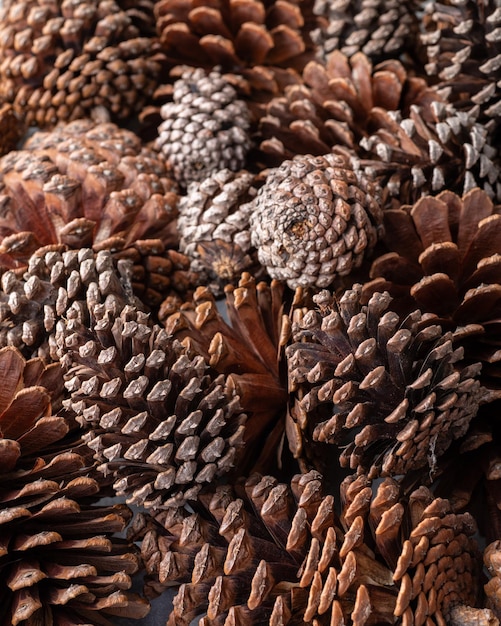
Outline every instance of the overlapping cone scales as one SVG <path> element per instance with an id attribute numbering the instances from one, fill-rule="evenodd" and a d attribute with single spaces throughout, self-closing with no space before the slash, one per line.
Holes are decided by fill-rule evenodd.
<path id="1" fill-rule="evenodd" d="M 315 157 L 311 155 L 298 156 L 291 160 L 284 161 L 280 167 L 271 170 L 254 200 L 250 222 L 252 243 L 257 248 L 259 261 L 267 270 L 271 277 L 286 282 L 292 289 L 299 286 L 320 288 L 330 285 L 337 276 L 345 276 L 360 265 L 376 243 L 381 229 L 382 213 L 379 203 L 379 188 L 366 178 L 355 162 L 343 152 Z"/>
<path id="2" fill-rule="evenodd" d="M 367 471 L 370 477 L 405 474 L 409 471 L 426 467 L 433 475 L 437 461 L 455 439 L 465 434 L 472 418 L 476 415 L 482 394 L 478 379 L 480 364 L 465 366 L 461 362 L 464 350 L 453 348 L 451 333 L 444 333 L 433 317 L 416 312 L 402 317 L 391 311 L 391 299 L 388 294 L 375 293 L 366 305 L 361 304 L 361 285 L 344 293 L 338 302 L 325 290 L 315 297 L 318 309 L 306 312 L 293 328 L 293 343 L 286 349 L 290 388 L 295 393 L 295 402 L 291 410 L 291 417 L 303 433 L 304 449 L 295 452 L 306 454 L 315 465 L 323 463 L 315 445 L 309 450 L 310 441 L 336 445 L 341 464 L 359 472 Z M 324 449 L 324 453 L 329 457 L 334 453 Z"/>
<path id="3" fill-rule="evenodd" d="M 114 538 L 113 534 L 124 529 L 131 517 L 130 511 L 122 505 L 107 507 L 91 504 L 99 497 L 100 485 L 89 475 L 91 470 L 85 457 L 80 454 L 81 442 L 69 418 L 51 413 L 51 399 L 57 402 L 63 380 L 59 364 L 45 365 L 41 359 L 25 360 L 15 347 L 5 347 L 0 350 L 0 567 L 1 576 L 0 589 L 0 622 L 2 626 L 33 623 L 109 624 L 105 615 L 144 617 L 148 611 L 148 603 L 128 591 L 132 584 L 130 575 L 139 569 L 139 560 L 133 546 L 127 541 Z"/>
<path id="4" fill-rule="evenodd" d="M 334 50 L 338 50 L 350 57 L 360 51 L 375 60 L 392 57 L 397 59 L 405 49 L 411 49 L 417 38 L 418 20 L 416 13 L 416 3 L 412 0 L 401 1 L 397 0 L 360 0 L 353 2 L 342 0 L 316 0 L 313 9 L 318 21 L 318 26 L 312 31 L 311 36 L 317 47 L 317 56 L 323 56 Z"/>
<path id="5" fill-rule="evenodd" d="M 50 244 L 63 243 L 73 248 L 92 246 L 97 250 L 110 248 L 116 257 L 130 259 L 134 265 L 132 280 L 137 294 L 150 304 L 157 304 L 173 289 L 182 289 L 191 282 L 188 259 L 177 252 L 177 235 L 175 225 L 177 197 L 175 182 L 168 176 L 164 163 L 156 153 L 143 146 L 136 135 L 111 123 L 95 123 L 88 120 L 80 120 L 59 126 L 52 132 L 36 132 L 26 143 L 23 150 L 12 152 L 0 161 L 0 169 L 3 173 L 0 200 L 3 206 L 0 227 L 2 240 L 0 261 L 8 267 L 22 266 L 37 247 Z"/>
<path id="6" fill-rule="evenodd" d="M 163 62 L 158 41 L 154 34 L 153 2 L 142 3 L 141 8 L 123 7 L 124 3 L 112 0 L 88 0 L 79 3 L 69 0 L 47 3 L 38 0 L 8 1 L 2 4 L 0 15 L 0 52 L 2 59 L 0 66 L 0 97 L 4 101 L 12 103 L 16 111 L 28 124 L 41 127 L 54 126 L 57 122 L 92 116 L 111 116 L 115 119 L 126 119 L 143 107 L 157 85 Z"/>
<path id="7" fill-rule="evenodd" d="M 194 512 L 161 513 L 153 519 L 137 518 L 135 526 L 135 538 L 143 536 L 142 549 L 152 593 L 181 582 L 168 625 L 187 626 L 200 615 L 203 626 L 247 624 L 282 626 L 304 623 L 323 624 L 407 623 L 443 624 L 455 606 L 475 606 L 477 590 L 475 579 L 480 565 L 479 553 L 472 536 L 476 529 L 470 514 L 455 515 L 446 500 L 434 499 L 426 488 L 413 492 L 408 500 L 400 497 L 398 484 L 388 479 L 371 495 L 370 483 L 359 481 L 347 487 L 341 523 L 334 511 L 334 497 L 322 493 L 321 474 L 312 472 L 292 478 L 290 485 L 279 483 L 274 477 L 253 475 L 247 482 L 238 499 L 227 486 L 200 496 Z"/>
<path id="8" fill-rule="evenodd" d="M 191 181 L 201 181 L 218 170 L 227 169 L 238 171 L 244 166 L 250 143 L 249 128 L 250 124 L 249 113 L 246 103 L 238 98 L 236 90 L 217 70 L 206 73 L 203 69 L 186 67 L 173 87 L 172 101 L 162 105 L 160 112 L 163 120 L 158 129 L 158 137 L 155 142 L 155 146 L 165 157 L 173 175 L 180 184 L 186 187 Z"/>
<path id="9" fill-rule="evenodd" d="M 195 498 L 204 483 L 209 483 L 232 469 L 241 447 L 246 416 L 241 410 L 237 396 L 227 383 L 225 376 L 215 374 L 200 356 L 190 357 L 180 343 L 171 339 L 165 331 L 149 322 L 148 316 L 128 306 L 116 312 L 105 305 L 94 310 L 98 320 L 89 328 L 77 321 L 60 328 L 58 339 L 68 371 L 66 387 L 71 396 L 66 405 L 75 412 L 79 422 L 88 432 L 84 438 L 100 463 L 99 469 L 106 475 L 113 475 L 116 494 L 127 496 L 127 502 L 155 509 L 180 505 Z"/>

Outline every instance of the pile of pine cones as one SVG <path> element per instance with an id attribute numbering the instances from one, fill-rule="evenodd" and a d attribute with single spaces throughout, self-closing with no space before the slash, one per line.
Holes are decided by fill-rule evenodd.
<path id="1" fill-rule="evenodd" d="M 151 601 L 161 596 L 174 599 L 155 626 L 493 626 L 501 624 L 501 388 L 501 1 L 485 0 L 2 0 L 0 8 L 0 626 L 106 626 L 150 622 Z"/>

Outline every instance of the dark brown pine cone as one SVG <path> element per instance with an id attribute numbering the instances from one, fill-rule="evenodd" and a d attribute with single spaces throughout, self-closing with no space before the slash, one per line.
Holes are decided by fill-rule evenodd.
<path id="1" fill-rule="evenodd" d="M 315 0 L 313 11 L 318 18 L 318 26 L 311 34 L 312 39 L 317 46 L 317 55 L 322 57 L 334 50 L 338 50 L 350 57 L 361 51 L 375 61 L 388 58 L 398 58 L 404 51 L 408 50 L 415 54 L 413 47 L 418 39 L 418 16 L 416 12 L 418 2 L 414 0 L 358 0 L 354 1 L 340 0 Z"/>
<path id="2" fill-rule="evenodd" d="M 85 117 L 125 119 L 142 108 L 155 89 L 165 60 L 154 32 L 153 2 L 143 2 L 139 7 L 120 0 L 86 0 L 82 2 L 59 0 L 49 3 L 39 0 L 5 0 L 0 11 L 0 99 L 11 103 L 27 125 L 52 126 L 59 122 Z"/>
<path id="3" fill-rule="evenodd" d="M 195 291 L 192 305 L 185 303 L 181 309 L 165 316 L 164 322 L 167 333 L 186 347 L 190 358 L 200 355 L 217 373 L 227 376 L 228 385 L 236 390 L 241 406 L 248 416 L 244 434 L 245 445 L 239 465 L 240 473 L 263 463 L 268 472 L 280 453 L 280 444 L 284 431 L 284 417 L 287 400 L 287 388 L 281 365 L 282 350 L 289 337 L 290 327 L 289 307 L 294 306 L 282 285 L 275 281 L 268 285 L 263 282 L 257 282 L 248 273 L 244 273 L 237 286 L 228 285 L 225 289 L 225 301 L 226 315 L 221 312 L 213 295 L 208 289 L 201 287 Z"/>
<path id="4" fill-rule="evenodd" d="M 364 285 L 365 302 L 373 291 L 388 291 L 394 297 L 397 310 L 408 313 L 416 308 L 438 315 L 446 326 L 462 329 L 459 339 L 465 350 L 467 360 L 483 362 L 482 374 L 485 384 L 497 386 L 500 355 L 498 319 L 501 313 L 501 289 L 499 283 L 501 263 L 501 216 L 485 192 L 474 188 L 461 198 L 447 190 L 435 197 L 429 196 L 423 197 L 413 206 L 403 206 L 399 209 L 387 211 L 384 217 L 386 253 L 375 260 L 370 271 L 371 281 Z"/>
<path id="5" fill-rule="evenodd" d="M 404 116 L 399 112 L 374 109 L 368 122 L 369 135 L 360 141 L 362 163 L 368 173 L 386 189 L 389 196 L 395 199 L 398 206 L 403 203 L 412 203 L 424 195 L 440 192 L 445 189 L 462 194 L 476 187 L 483 188 L 490 197 L 501 199 L 501 186 L 499 182 L 499 153 L 495 142 L 487 129 L 478 119 L 479 108 L 461 112 L 451 104 L 432 99 L 419 106 L 411 106 L 409 114 Z"/>
<path id="6" fill-rule="evenodd" d="M 83 323 L 89 323 L 92 307 L 96 304 L 105 302 L 119 311 L 126 304 L 138 301 L 133 297 L 130 279 L 131 268 L 129 263 L 123 261 L 115 262 L 109 250 L 95 253 L 91 249 L 66 250 L 64 246 L 50 246 L 39 249 L 30 259 L 26 270 L 20 277 L 12 270 L 5 271 L 1 278 L 0 301 L 0 346 L 14 346 L 20 349 L 26 357 L 41 356 L 47 361 L 59 361 L 55 337 L 58 321 L 70 317 L 75 317 Z"/>
<path id="7" fill-rule="evenodd" d="M 415 311 L 407 316 L 399 316 L 391 310 L 391 298 L 388 293 L 375 293 L 366 305 L 361 305 L 362 287 L 358 284 L 336 301 L 326 289 L 314 298 L 318 308 L 297 317 L 292 329 L 293 343 L 286 348 L 290 390 L 295 394 L 290 415 L 302 446 L 298 445 L 292 450 L 296 456 L 304 456 L 327 473 L 336 469 L 331 456 L 338 454 L 341 466 L 367 473 L 371 477 L 397 475 L 427 468 L 432 477 L 436 470 L 437 462 L 454 440 L 464 435 L 483 398 L 483 390 L 478 382 L 479 364 L 465 366 L 462 362 L 463 348 L 453 349 L 453 333 L 444 333 L 434 317 Z M 335 448 L 321 444 L 336 444 Z"/>
<path id="8" fill-rule="evenodd" d="M 10 104 L 5 103 L 0 106 L 0 156 L 6 154 L 12 150 L 14 150 L 18 142 L 20 141 L 24 131 L 24 124 L 18 115 L 14 111 L 14 107 Z"/>
<path id="9" fill-rule="evenodd" d="M 372 495 L 370 483 L 360 481 L 347 486 L 341 523 L 336 516 L 334 496 L 323 494 L 320 473 L 293 476 L 290 484 L 279 483 L 274 477 L 253 475 L 237 497 L 229 487 L 221 487 L 199 497 L 192 514 L 186 511 L 163 512 L 153 517 L 136 517 L 133 538 L 143 537 L 142 552 L 148 574 L 147 589 L 152 596 L 173 584 L 181 584 L 167 626 L 187 626 L 200 615 L 200 626 L 240 625 L 289 626 L 300 624 L 431 624 L 460 624 L 453 621 L 455 613 L 470 610 L 483 626 L 489 623 L 481 617 L 492 617 L 492 612 L 474 609 L 478 591 L 477 579 L 482 559 L 474 539 L 475 522 L 469 514 L 455 515 L 446 500 L 436 499 L 423 487 L 407 497 L 401 496 L 397 483 L 387 478 Z"/>
<path id="10" fill-rule="evenodd" d="M 218 71 L 214 70 L 208 73 L 201 68 L 185 67 L 182 72 L 181 77 L 174 83 L 171 102 L 164 104 L 160 111 L 163 120 L 158 129 L 158 137 L 155 142 L 156 148 L 165 156 L 167 164 L 176 180 L 185 188 L 191 181 L 202 181 L 208 176 L 222 169 L 237 171 L 244 167 L 246 156 L 251 144 L 249 133 L 250 119 L 247 104 L 242 100 L 238 99 L 236 90 Z"/>
<path id="11" fill-rule="evenodd" d="M 62 378 L 59 364 L 44 366 L 41 359 L 26 361 L 14 347 L 0 349 L 0 534 L 2 538 L 0 554 L 0 624 L 4 625 L 53 624 L 111 626 L 110 617 L 119 616 L 142 619 L 148 612 L 148 602 L 127 591 L 131 586 L 131 575 L 139 569 L 139 559 L 133 544 L 114 535 L 127 526 L 132 514 L 125 505 L 105 506 L 93 504 L 100 496 L 100 485 L 90 475 L 89 459 L 83 453 L 79 433 L 72 428 L 72 419 L 51 412 L 51 399 L 59 395 Z"/>
<path id="12" fill-rule="evenodd" d="M 154 152 L 144 147 L 136 135 L 111 123 L 97 124 L 88 120 L 78 120 L 67 124 L 61 124 L 52 132 L 36 132 L 20 151 L 10 153 L 0 160 L 1 181 L 0 186 L 1 213 L 0 218 L 0 263 L 11 268 L 22 267 L 33 252 L 41 246 L 62 242 L 72 248 L 93 247 L 96 251 L 109 248 L 117 258 L 131 259 L 134 266 L 132 280 L 136 293 L 151 306 L 158 305 L 171 290 L 185 291 L 193 277 L 189 272 L 189 259 L 176 251 L 178 240 L 175 221 L 177 216 L 177 186 L 167 173 L 163 160 Z"/>
<path id="13" fill-rule="evenodd" d="M 425 5 L 422 22 L 424 27 L 421 39 L 426 48 L 427 63 L 426 72 L 437 81 L 439 86 L 458 109 L 469 110 L 475 107 L 480 107 L 480 120 L 493 132 L 499 125 L 501 114 L 500 95 L 501 73 L 501 14 L 497 0 L 467 0 L 460 2 L 452 0 L 433 0 Z"/>
<path id="14" fill-rule="evenodd" d="M 147 315 L 130 306 L 118 310 L 105 304 L 94 307 L 95 324 L 85 325 L 77 319 L 69 319 L 67 325 L 59 324 L 57 340 L 67 372 L 66 386 L 71 398 L 64 404 L 76 414 L 76 419 L 87 432 L 83 437 L 100 465 L 98 469 L 106 476 L 113 476 L 116 495 L 126 496 L 127 503 L 140 505 L 153 510 L 179 506 L 195 498 L 202 486 L 229 472 L 236 463 L 242 443 L 246 416 L 241 410 L 238 397 L 224 375 L 219 375 L 207 365 L 202 356 L 189 356 L 185 347 L 158 326 L 152 324 Z"/>
<path id="15" fill-rule="evenodd" d="M 158 0 L 155 5 L 155 14 L 157 18 L 157 28 L 163 48 L 169 60 L 176 64 L 180 63 L 209 69 L 219 66 L 225 72 L 235 72 L 247 81 L 251 89 L 270 93 L 277 92 L 283 82 L 288 80 L 293 68 L 300 70 L 310 55 L 312 47 L 308 32 L 313 27 L 312 2 L 300 2 L 296 0 L 246 0 L 236 3 L 229 0 L 220 0 L 208 3 L 200 3 L 195 0 L 180 0 L 174 3 L 169 0 Z"/>
<path id="16" fill-rule="evenodd" d="M 341 152 L 322 156 L 300 155 L 291 160 L 284 161 L 280 167 L 271 170 L 254 200 L 250 221 L 252 244 L 257 248 L 259 260 L 271 277 L 286 282 L 292 289 L 298 286 L 319 288 L 328 286 L 339 276 L 344 276 L 360 266 L 375 245 L 380 235 L 382 212 L 379 202 L 380 190 L 358 169 L 356 160 Z"/>
<path id="17" fill-rule="evenodd" d="M 361 51 L 350 57 L 335 49 L 324 60 L 310 61 L 303 70 L 301 84 L 287 86 L 283 93 L 271 99 L 259 121 L 258 141 L 266 163 L 277 165 L 285 158 L 291 158 L 296 154 L 326 154 L 335 146 L 345 146 L 358 153 L 360 153 L 359 141 L 377 129 L 377 112 L 381 109 L 387 111 L 401 110 L 403 115 L 408 115 L 411 106 L 442 99 L 429 88 L 424 80 L 408 74 L 401 62 L 395 59 L 386 60 L 374 66 L 370 58 Z"/>
<path id="18" fill-rule="evenodd" d="M 258 181 L 254 175 L 244 169 L 235 173 L 227 169 L 218 171 L 199 182 L 191 183 L 185 196 L 181 197 L 179 203 L 179 217 L 177 223 L 180 239 L 179 249 L 191 259 L 191 269 L 197 276 L 198 284 L 207 284 L 216 295 L 220 295 L 225 285 L 236 283 L 245 270 L 259 276 L 260 265 L 257 260 L 257 253 L 251 242 L 249 219 L 252 208 L 250 201 L 257 192 Z"/>

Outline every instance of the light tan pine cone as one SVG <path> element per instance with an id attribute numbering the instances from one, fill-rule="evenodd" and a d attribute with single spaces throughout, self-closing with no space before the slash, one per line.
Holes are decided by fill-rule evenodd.
<path id="1" fill-rule="evenodd" d="M 235 89 L 218 71 L 214 70 L 208 73 L 201 68 L 182 68 L 181 77 L 173 84 L 172 101 L 165 103 L 160 110 L 162 121 L 158 128 L 158 137 L 155 142 L 156 149 L 163 154 L 170 170 L 177 181 L 185 188 L 191 181 L 202 181 L 208 176 L 222 169 L 237 171 L 244 167 L 246 156 L 251 144 L 249 133 L 250 119 L 248 108 L 245 102 L 239 98 Z"/>
<path id="2" fill-rule="evenodd" d="M 131 577 L 139 568 L 139 556 L 131 542 L 117 538 L 115 533 L 123 531 L 132 517 L 126 505 L 102 506 L 95 503 L 104 492 L 94 477 L 89 456 L 85 451 L 71 418 L 51 411 L 51 399 L 57 400 L 63 375 L 58 364 L 45 366 L 41 359 L 25 360 L 16 348 L 7 347 L 0 350 L 0 499 L 1 503 L 0 532 L 2 538 L 0 554 L 0 621 L 3 625 L 54 624 L 110 626 L 114 615 L 139 619 L 148 613 L 148 602 L 128 591 L 132 584 Z"/>
<path id="3" fill-rule="evenodd" d="M 0 11 L 0 99 L 13 104 L 15 112 L 29 125 L 44 127 L 54 126 L 58 121 L 66 121 L 84 117 L 127 119 L 142 108 L 157 86 L 164 62 L 154 30 L 153 2 L 143 2 L 138 8 L 120 0 L 86 0 L 82 2 L 59 0 L 49 3 L 38 0 L 5 0 Z"/>
<path id="4" fill-rule="evenodd" d="M 221 487 L 199 496 L 194 512 L 180 511 L 136 518 L 133 538 L 143 537 L 142 552 L 148 574 L 147 588 L 151 596 L 181 582 L 167 626 L 188 626 L 196 617 L 200 626 L 240 625 L 281 626 L 300 624 L 342 624 L 357 626 L 365 624 L 424 624 L 441 626 L 447 622 L 459 626 L 454 616 L 469 610 L 478 619 L 492 616 L 492 612 L 475 609 L 481 558 L 474 538 L 475 524 L 471 515 L 454 515 L 447 500 L 435 499 L 424 487 L 405 497 L 400 494 L 398 484 L 388 478 L 372 493 L 368 479 L 345 485 L 343 502 L 337 504 L 332 495 L 323 494 L 320 473 L 295 475 L 287 485 L 270 476 L 253 475 L 239 491 L 238 498 L 230 487 Z M 336 516 L 335 507 L 340 504 L 342 508 L 341 520 Z M 484 626 L 489 621 L 477 621 Z"/>
<path id="5" fill-rule="evenodd" d="M 284 281 L 293 289 L 297 286 L 319 288 L 328 286 L 339 276 L 345 276 L 361 265 L 365 257 L 369 255 L 380 235 L 383 214 L 379 203 L 380 193 L 378 186 L 372 183 L 357 166 L 357 161 L 341 151 L 321 156 L 299 155 L 291 160 L 284 161 L 281 166 L 270 171 L 252 204 L 253 208 L 250 219 L 251 242 L 257 249 L 259 260 L 272 278 Z"/>
<path id="6" fill-rule="evenodd" d="M 444 333 L 434 317 L 415 311 L 407 316 L 399 316 L 391 310 L 391 298 L 388 293 L 374 293 L 366 306 L 361 304 L 362 286 L 356 284 L 352 290 L 347 290 L 338 302 L 326 289 L 314 298 L 317 308 L 297 316 L 292 329 L 292 343 L 286 349 L 290 389 L 294 398 L 290 408 L 289 442 L 296 457 L 303 456 L 326 473 L 335 470 L 337 455 L 342 466 L 370 476 L 396 476 L 418 470 L 435 475 L 438 461 L 454 440 L 464 435 L 477 412 L 484 393 L 478 381 L 480 364 L 462 364 L 463 348 L 453 349 L 453 333 Z"/>
<path id="7" fill-rule="evenodd" d="M 126 503 L 140 505 L 152 510 L 181 506 L 195 498 L 203 485 L 212 482 L 228 473 L 236 463 L 242 444 L 246 416 L 241 410 L 238 397 L 224 375 L 219 375 L 199 356 L 190 356 L 184 346 L 150 321 L 147 315 L 130 306 L 118 310 L 105 304 L 94 307 L 94 323 L 86 325 L 77 319 L 70 319 L 66 325 L 58 324 L 57 342 L 67 373 L 66 387 L 71 397 L 64 405 L 75 413 L 77 420 L 86 432 L 83 439 L 92 450 L 104 476 L 113 476 L 115 494 L 126 497 Z"/>

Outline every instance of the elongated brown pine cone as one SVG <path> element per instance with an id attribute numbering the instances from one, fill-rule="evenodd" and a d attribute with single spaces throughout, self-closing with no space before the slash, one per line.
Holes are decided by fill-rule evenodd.
<path id="1" fill-rule="evenodd" d="M 365 298 L 375 291 L 387 290 L 394 298 L 399 311 L 408 312 L 416 308 L 438 315 L 446 325 L 461 329 L 462 336 L 458 338 L 464 349 L 467 360 L 484 362 L 482 374 L 485 384 L 497 386 L 499 363 L 499 333 L 497 321 L 501 310 L 501 290 L 499 284 L 501 241 L 501 216 L 486 193 L 479 189 L 473 189 L 461 198 L 447 190 L 436 196 L 425 196 L 414 205 L 385 212 L 384 221 L 386 234 L 384 239 L 388 252 L 375 260 L 370 271 L 371 281 L 364 285 Z M 496 379 L 488 380 L 491 375 Z"/>
<path id="2" fill-rule="evenodd" d="M 429 88 L 424 79 L 409 75 L 400 60 L 390 59 L 374 65 L 369 56 L 359 52 L 350 57 L 335 49 L 323 60 L 310 61 L 302 71 L 302 83 L 286 87 L 283 94 L 276 95 L 266 106 L 265 114 L 259 120 L 258 141 L 267 163 L 276 164 L 285 158 L 291 159 L 295 154 L 326 154 L 335 146 L 345 146 L 360 154 L 359 141 L 377 129 L 377 110 L 402 111 L 402 115 L 408 115 L 411 105 L 417 105 L 443 99 Z"/>
<path id="3" fill-rule="evenodd" d="M 337 301 L 326 290 L 314 297 L 318 308 L 296 317 L 292 338 L 294 342 L 286 348 L 290 389 L 294 394 L 294 402 L 290 408 L 291 432 L 296 433 L 291 446 L 296 456 L 305 455 L 312 463 L 328 472 L 334 455 L 338 455 L 341 466 L 368 473 L 369 477 L 394 476 L 425 468 L 433 475 L 438 461 L 454 440 L 465 434 L 472 419 L 477 413 L 483 392 L 477 379 L 480 371 L 479 363 L 467 366 L 462 363 L 463 348 L 453 349 L 453 333 L 444 333 L 433 316 L 422 315 L 419 311 L 400 317 L 391 310 L 391 298 L 388 293 L 374 293 L 367 305 L 361 305 L 362 285 L 356 285 Z"/>
<path id="4" fill-rule="evenodd" d="M 357 166 L 356 161 L 343 152 L 321 156 L 299 155 L 291 160 L 284 161 L 280 167 L 271 170 L 254 200 L 250 220 L 252 244 L 257 248 L 258 258 L 271 277 L 286 282 L 291 288 L 302 287 L 320 288 L 328 286 L 339 276 L 344 276 L 360 266 L 366 256 L 370 254 L 379 237 L 383 213 L 379 203 L 380 191 L 377 185 L 372 183 Z"/>
<path id="5" fill-rule="evenodd" d="M 407 498 L 400 495 L 397 482 L 387 479 L 372 493 L 369 481 L 347 485 L 341 521 L 336 517 L 334 496 L 322 493 L 321 474 L 312 472 L 294 476 L 289 484 L 279 483 L 274 477 L 254 475 L 246 481 L 237 498 L 229 487 L 222 487 L 200 496 L 193 512 L 161 513 L 153 518 L 136 518 L 134 538 L 143 536 L 142 551 L 149 577 L 149 591 L 152 595 L 173 584 L 181 584 L 167 626 L 187 626 L 200 615 L 200 626 L 240 625 L 283 626 L 298 624 L 344 624 L 348 625 L 408 623 L 442 625 L 455 612 L 470 609 L 479 619 L 490 612 L 473 609 L 478 593 L 477 575 L 481 566 L 481 557 L 473 537 L 476 525 L 469 514 L 455 515 L 446 500 L 434 499 L 425 487 L 415 491 Z"/>
<path id="6" fill-rule="evenodd" d="M 86 0 L 82 2 L 63 0 L 47 3 L 42 0 L 5 0 L 0 11 L 0 99 L 13 104 L 15 110 L 27 124 L 42 127 L 54 126 L 57 122 L 85 117 L 125 119 L 142 108 L 157 86 L 164 61 L 154 29 L 153 2 L 144 2 L 138 7 L 119 0 Z"/>
<path id="7" fill-rule="evenodd" d="M 83 438 L 93 451 L 102 473 L 113 477 L 115 493 L 120 496 L 126 496 L 127 502 L 151 509 L 180 506 L 196 497 L 203 484 L 211 482 L 228 473 L 236 462 L 242 443 L 246 416 L 241 410 L 238 397 L 224 375 L 217 375 L 200 356 L 190 357 L 181 342 L 171 339 L 164 330 L 149 321 L 148 315 L 129 305 L 120 310 L 105 304 L 94 307 L 95 323 L 89 327 L 75 319 L 59 325 L 57 340 L 67 372 L 66 388 L 71 396 L 65 405 L 76 414 L 76 419 L 87 432 Z"/>
<path id="8" fill-rule="evenodd" d="M 284 79 L 295 68 L 300 70 L 311 53 L 311 42 L 308 32 L 313 27 L 312 2 L 299 2 L 295 0 L 246 0 L 236 3 L 229 0 L 216 0 L 201 4 L 193 0 L 180 0 L 175 3 L 165 0 L 158 0 L 155 5 L 156 23 L 163 49 L 169 59 L 175 64 L 181 63 L 208 69 L 218 66 L 225 72 L 234 72 L 244 77 L 253 90 L 273 93 L 277 91 Z"/>
<path id="9" fill-rule="evenodd" d="M 165 329 L 170 336 L 182 342 L 191 358 L 200 355 L 218 374 L 227 376 L 228 385 L 236 391 L 242 408 L 248 416 L 244 433 L 245 447 L 242 452 L 239 467 L 240 473 L 263 463 L 266 468 L 273 467 L 279 455 L 280 444 L 284 431 L 284 418 L 287 401 L 287 387 L 282 364 L 282 350 L 289 337 L 290 329 L 289 307 L 294 306 L 282 285 L 275 281 L 268 285 L 263 282 L 257 282 L 249 273 L 244 273 L 237 286 L 228 285 L 225 289 L 225 303 L 226 315 L 220 310 L 214 296 L 208 289 L 201 287 L 195 291 L 192 305 L 185 303 L 180 311 L 173 312 L 164 319 Z"/>
<path id="10" fill-rule="evenodd" d="M 18 142 L 20 141 L 24 131 L 24 125 L 19 116 L 15 113 L 12 104 L 5 103 L 0 106 L 0 156 L 1 156 L 15 149 Z"/>
<path id="11" fill-rule="evenodd" d="M 165 156 L 167 164 L 176 180 L 185 188 L 191 181 L 202 181 L 208 176 L 222 169 L 237 171 L 244 167 L 246 156 L 251 144 L 249 133 L 250 120 L 247 105 L 243 100 L 238 99 L 236 90 L 216 69 L 207 74 L 202 68 L 187 67 L 183 70 L 180 78 L 174 83 L 171 102 L 164 103 L 160 111 L 163 120 L 158 129 L 158 137 L 155 142 L 156 148 Z"/>
<path id="12" fill-rule="evenodd" d="M 57 398 L 62 382 L 62 374 L 59 364 L 45 366 L 41 359 L 25 360 L 16 348 L 6 347 L 0 350 L 0 534 L 2 538 L 0 553 L 0 622 L 2 626 L 31 624 L 110 625 L 109 617 L 116 616 L 142 618 L 148 613 L 148 602 L 128 590 L 132 584 L 130 575 L 139 569 L 139 559 L 133 544 L 113 535 L 126 528 L 132 513 L 124 505 L 104 506 L 93 504 L 100 496 L 100 485 L 90 474 L 89 455 L 83 454 L 79 433 L 72 426 L 72 418 L 54 414 L 51 409 L 51 398 Z"/>
<path id="13" fill-rule="evenodd" d="M 252 208 L 250 202 L 257 192 L 258 183 L 255 176 L 246 170 L 235 172 L 226 169 L 218 171 L 199 182 L 191 183 L 185 196 L 181 197 L 179 203 L 179 217 L 177 223 L 180 239 L 179 249 L 191 259 L 191 270 L 196 273 L 199 284 L 207 284 L 216 295 L 220 295 L 226 284 L 236 283 L 244 271 L 248 271 L 258 277 L 264 273 L 257 259 L 257 253 L 251 242 L 249 219 Z"/>
<path id="14" fill-rule="evenodd" d="M 416 0 L 359 0 L 355 1 L 339 0 L 315 0 L 313 11 L 318 18 L 318 27 L 312 31 L 311 36 L 317 47 L 317 55 L 322 57 L 334 50 L 338 50 L 350 57 L 361 51 L 375 61 L 387 58 L 398 58 L 405 50 L 410 50 L 414 53 L 413 47 L 418 39 L 418 17 L 416 13 L 417 4 Z"/>
<path id="15" fill-rule="evenodd" d="M 110 252 L 106 250 L 95 254 L 91 249 L 66 250 L 64 246 L 50 246 L 39 249 L 30 259 L 26 270 L 20 277 L 13 270 L 5 271 L 1 278 L 0 301 L 0 346 L 14 346 L 20 349 L 26 357 L 41 356 L 47 361 L 58 361 L 59 357 L 55 337 L 58 321 L 74 316 L 83 323 L 90 323 L 92 307 L 96 304 L 104 302 L 119 311 L 127 303 L 137 302 L 132 293 L 130 278 L 131 269 L 130 264 L 124 261 L 115 262 Z"/>
<path id="16" fill-rule="evenodd" d="M 427 63 L 425 68 L 429 76 L 438 81 L 438 85 L 451 101 L 455 102 L 458 109 L 467 110 L 480 106 L 480 120 L 493 132 L 498 128 L 501 116 L 500 94 L 499 89 L 501 78 L 500 64 L 501 54 L 501 14 L 499 10 L 499 3 L 494 0 L 467 0 L 461 3 L 449 0 L 433 0 L 425 5 L 422 21 L 423 27 L 421 39 L 426 48 Z"/>
<path id="17" fill-rule="evenodd" d="M 163 160 L 153 151 L 144 147 L 136 135 L 111 123 L 97 124 L 88 120 L 78 120 L 67 124 L 62 124 L 50 132 L 37 132 L 26 143 L 23 150 L 12 152 L 1 159 L 0 201 L 2 206 L 0 221 L 0 263 L 8 267 L 22 267 L 33 252 L 40 246 L 63 243 L 72 248 L 92 247 L 96 250 L 110 249 L 117 259 L 130 259 L 134 265 L 132 280 L 136 293 L 151 306 L 157 305 L 172 290 L 184 291 L 190 286 L 193 278 L 189 271 L 189 259 L 177 251 L 178 238 L 175 225 L 178 198 L 176 184 L 168 175 Z"/>

